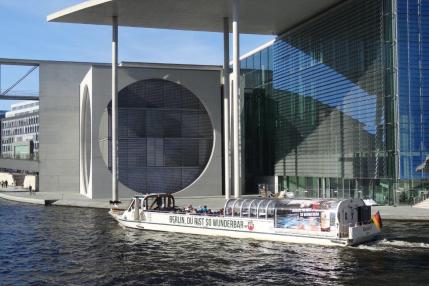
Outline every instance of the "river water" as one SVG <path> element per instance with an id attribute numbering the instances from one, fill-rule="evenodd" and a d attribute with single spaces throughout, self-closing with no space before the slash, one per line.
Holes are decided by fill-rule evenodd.
<path id="1" fill-rule="evenodd" d="M 409 222 L 384 222 L 384 238 L 378 242 L 357 247 L 341 248 L 254 241 L 124 229 L 111 219 L 105 210 L 61 207 L 48 207 L 15 203 L 0 200 L 0 285 L 198 285 L 396 285 L 429 285 L 429 224 Z"/>

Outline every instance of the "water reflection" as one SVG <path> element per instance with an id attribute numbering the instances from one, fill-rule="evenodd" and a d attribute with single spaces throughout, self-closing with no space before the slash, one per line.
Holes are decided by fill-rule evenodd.
<path id="1" fill-rule="evenodd" d="M 429 277 L 427 262 L 429 258 L 429 226 L 421 223 L 386 223 L 384 239 L 368 245 L 350 248 L 325 247 L 188 235 L 124 229 L 111 219 L 104 210 L 33 206 L 0 201 L 0 285 L 118 285 L 147 284 L 198 285 L 204 284 L 217 285 L 233 284 L 240 285 L 296 285 L 373 284 L 425 284 Z"/>

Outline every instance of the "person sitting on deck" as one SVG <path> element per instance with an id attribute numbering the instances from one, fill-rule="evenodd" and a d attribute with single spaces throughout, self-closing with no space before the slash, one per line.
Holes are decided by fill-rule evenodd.
<path id="1" fill-rule="evenodd" d="M 193 212 L 194 208 L 193 208 L 192 204 L 190 204 L 185 208 L 185 212 L 186 212 L 188 213 Z"/>
<path id="2" fill-rule="evenodd" d="M 204 214 L 208 212 L 208 209 L 206 205 L 202 206 L 204 207 L 199 206 L 197 210 L 197 213 Z"/>

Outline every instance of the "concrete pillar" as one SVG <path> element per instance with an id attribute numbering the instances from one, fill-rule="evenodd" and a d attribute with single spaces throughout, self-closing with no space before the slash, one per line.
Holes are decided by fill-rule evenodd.
<path id="1" fill-rule="evenodd" d="M 140 199 L 136 197 L 135 201 L 134 212 L 134 220 L 136 221 L 140 220 Z"/>
<path id="2" fill-rule="evenodd" d="M 240 73 L 239 50 L 239 0 L 233 0 L 233 20 L 232 24 L 233 32 L 233 98 L 232 102 L 233 108 L 233 119 L 232 117 L 233 125 L 232 132 L 233 166 L 233 182 L 234 196 L 238 199 L 241 195 L 240 170 L 239 130 L 239 104 L 240 82 Z"/>
<path id="3" fill-rule="evenodd" d="M 226 16 L 224 19 L 224 64 L 223 68 L 224 70 L 223 79 L 224 83 L 223 90 L 223 110 L 224 142 L 224 184 L 225 198 L 226 200 L 230 199 L 231 188 L 230 181 L 230 133 L 229 126 L 230 122 L 229 105 L 230 88 L 229 84 L 230 82 L 229 76 L 230 72 L 229 65 L 229 20 Z"/>
<path id="4" fill-rule="evenodd" d="M 118 203 L 118 157 L 117 159 L 118 151 L 118 87 L 118 77 L 117 73 L 118 63 L 118 20 L 117 16 L 113 16 L 112 19 L 112 199 L 111 203 L 114 204 Z"/>
<path id="5" fill-rule="evenodd" d="M 322 194 L 321 198 L 325 198 L 327 197 L 326 195 L 326 191 L 325 178 L 322 178 Z"/>
<path id="6" fill-rule="evenodd" d="M 35 182 L 34 191 L 39 191 L 39 173 L 35 174 Z"/>

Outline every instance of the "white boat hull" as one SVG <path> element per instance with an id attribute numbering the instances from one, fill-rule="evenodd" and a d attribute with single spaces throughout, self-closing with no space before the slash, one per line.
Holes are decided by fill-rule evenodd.
<path id="1" fill-rule="evenodd" d="M 359 231 L 359 237 L 353 238 L 338 238 L 336 232 L 327 232 L 329 233 L 300 230 L 290 230 L 282 228 L 275 228 L 272 220 L 261 220 L 245 218 L 230 218 L 183 214 L 148 212 L 144 212 L 142 220 L 127 219 L 127 214 L 120 214 L 109 212 L 122 226 L 135 229 L 171 232 L 202 235 L 217 236 L 245 239 L 252 239 L 268 241 L 276 241 L 292 243 L 311 244 L 330 246 L 343 246 L 352 245 L 375 239 L 378 231 L 373 224 L 355 228 L 355 234 Z"/>

